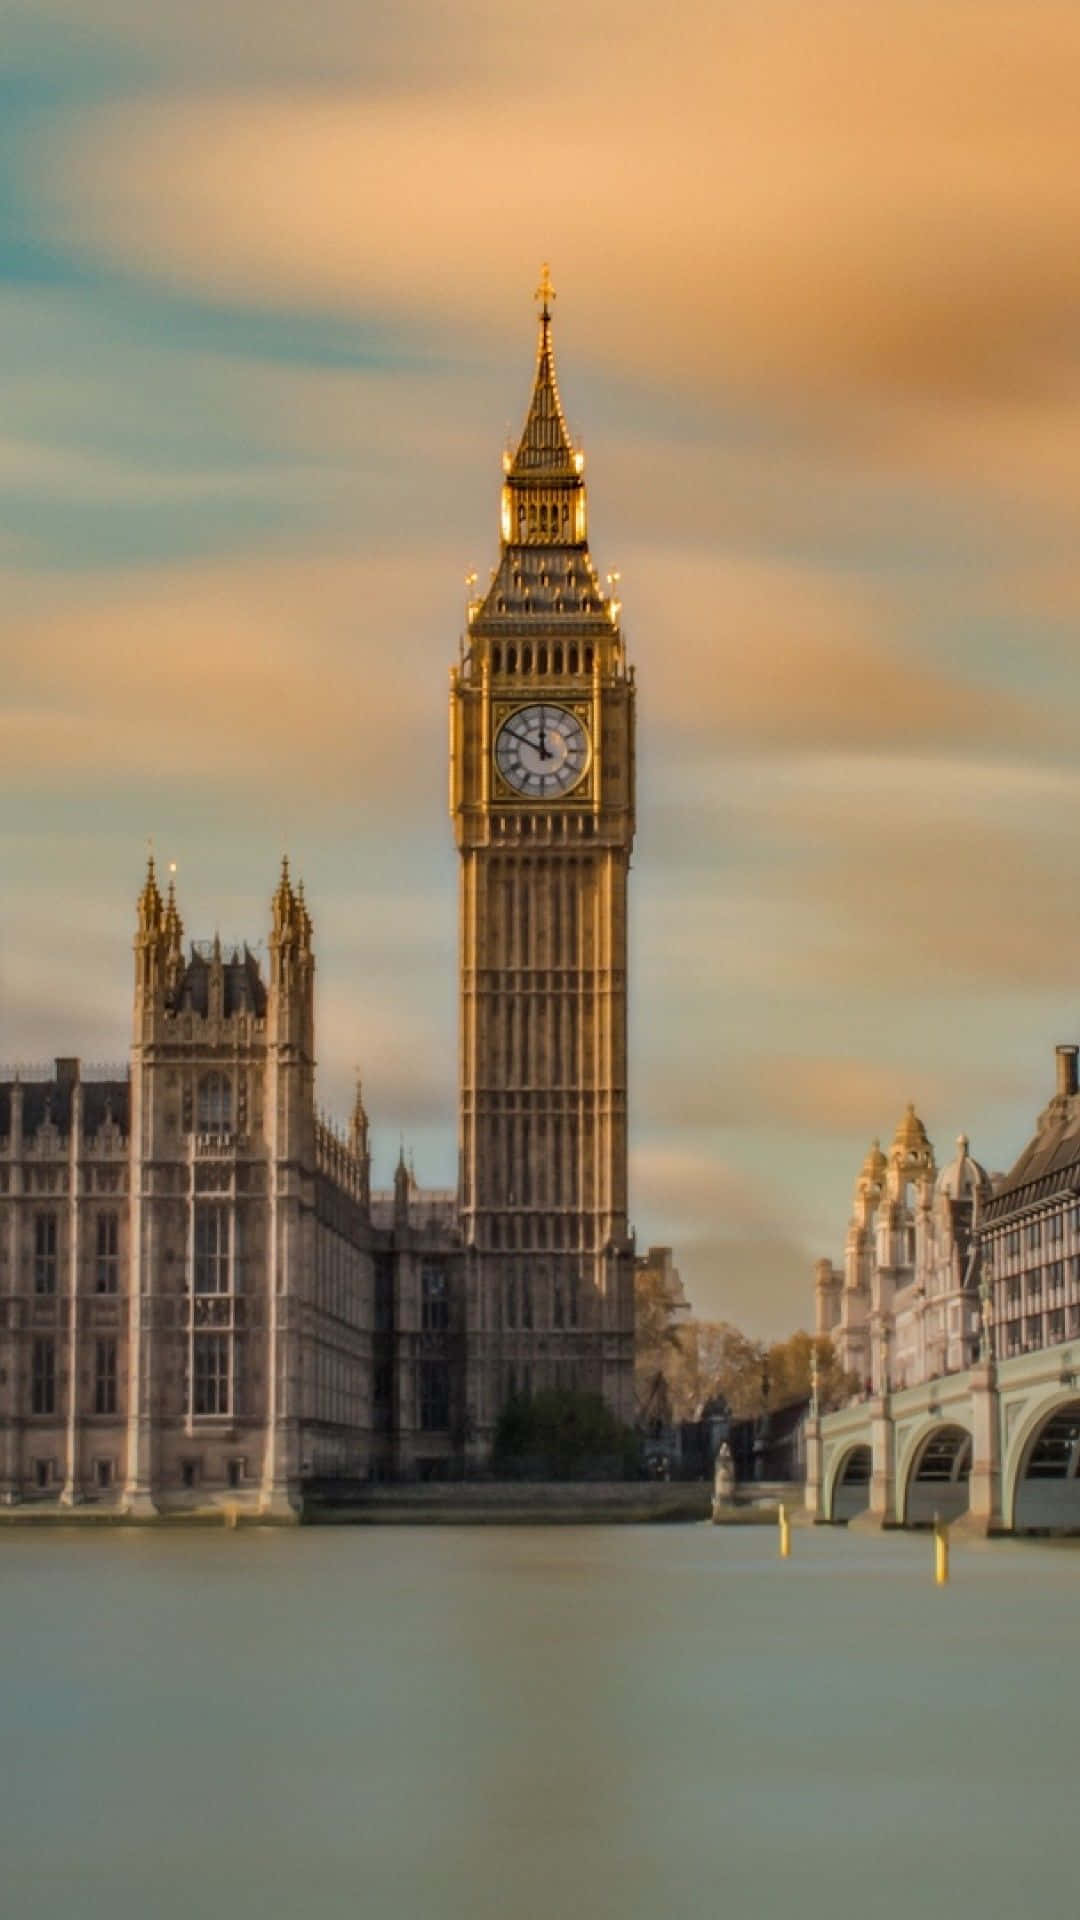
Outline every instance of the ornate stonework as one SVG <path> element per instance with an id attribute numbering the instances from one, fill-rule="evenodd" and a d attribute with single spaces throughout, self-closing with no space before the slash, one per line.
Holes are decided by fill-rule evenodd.
<path id="1" fill-rule="evenodd" d="M 469 1417 L 480 1449 L 509 1394 L 561 1383 L 600 1391 L 622 1418 L 632 1418 L 633 1252 L 627 1217 L 626 892 L 634 825 L 634 676 L 626 658 L 617 598 L 602 589 L 589 551 L 583 457 L 570 440 L 555 378 L 549 280 L 544 270 L 535 381 L 518 448 L 504 463 L 499 561 L 486 594 L 471 603 L 461 663 L 451 676 L 451 810 L 460 857 L 460 1213 L 469 1266 Z"/>

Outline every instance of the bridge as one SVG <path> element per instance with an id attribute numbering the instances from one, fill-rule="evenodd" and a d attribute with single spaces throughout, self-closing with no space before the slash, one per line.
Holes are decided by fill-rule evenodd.
<path id="1" fill-rule="evenodd" d="M 979 1533 L 1080 1532 L 1080 1343 L 1074 1342 L 975 1366 L 901 1391 L 880 1393 L 824 1415 L 811 1415 L 807 1428 L 807 1510 L 822 1522 L 841 1523 L 863 1516 L 862 1524 L 911 1528 L 929 1524 L 936 1513 Z"/>

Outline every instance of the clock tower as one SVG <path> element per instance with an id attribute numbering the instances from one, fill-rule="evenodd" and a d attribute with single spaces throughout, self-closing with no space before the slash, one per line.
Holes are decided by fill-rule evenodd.
<path id="1" fill-rule="evenodd" d="M 553 357 L 550 280 L 543 269 L 536 374 L 517 451 L 504 457 L 500 559 L 486 594 L 472 601 L 450 698 L 450 803 L 460 857 L 460 1213 L 467 1255 L 465 1402 L 471 1444 L 482 1458 L 499 1414 L 511 1395 L 559 1385 L 598 1392 L 624 1421 L 633 1411 L 633 1245 L 627 1215 L 627 880 L 634 829 L 634 677 L 627 663 L 612 575 L 604 592 L 589 553 L 583 455 L 572 444 L 560 401 Z"/>

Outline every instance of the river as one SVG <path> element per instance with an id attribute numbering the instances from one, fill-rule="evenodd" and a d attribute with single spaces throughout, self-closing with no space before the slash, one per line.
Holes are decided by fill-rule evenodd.
<path id="1" fill-rule="evenodd" d="M 10 1529 L 0 1536 L 4 1669 L 0 1866 L 4 1913 L 13 1919 L 266 1920 L 673 1920 L 701 1916 L 962 1916 L 980 1920 L 1074 1911 L 1080 1694 L 1074 1665 L 1080 1555 L 1067 1545 L 1009 1542 L 954 1548 L 951 1585 L 934 1588 L 929 1537 L 798 1529 L 783 1564 L 771 1530 L 686 1526 L 593 1528 L 383 1528 L 161 1532 Z"/>

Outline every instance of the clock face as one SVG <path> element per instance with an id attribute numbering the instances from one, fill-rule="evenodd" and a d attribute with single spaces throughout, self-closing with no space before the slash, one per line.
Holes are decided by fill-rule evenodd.
<path id="1" fill-rule="evenodd" d="M 577 716 L 561 706 L 548 704 L 523 707 L 509 716 L 499 730 L 495 745 L 495 759 L 499 772 L 512 788 L 529 799 L 544 799 L 566 794 L 580 781 L 588 765 L 589 747 L 587 732 Z"/>

